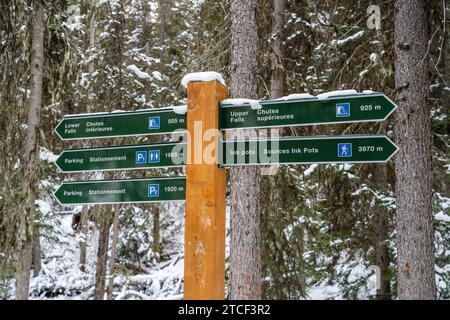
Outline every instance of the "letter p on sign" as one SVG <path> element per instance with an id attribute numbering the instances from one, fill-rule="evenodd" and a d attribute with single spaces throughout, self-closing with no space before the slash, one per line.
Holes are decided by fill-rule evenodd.
<path id="1" fill-rule="evenodd" d="M 146 163 L 147 161 L 147 151 L 140 151 L 136 152 L 136 164 Z"/>
<path id="2" fill-rule="evenodd" d="M 149 184 L 148 187 L 148 197 L 158 197 L 159 195 L 159 184 Z"/>

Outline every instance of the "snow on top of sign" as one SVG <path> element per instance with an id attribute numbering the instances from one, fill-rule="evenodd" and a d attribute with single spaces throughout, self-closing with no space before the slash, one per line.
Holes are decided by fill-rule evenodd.
<path id="1" fill-rule="evenodd" d="M 123 110 L 117 109 L 110 112 L 95 112 L 85 113 L 73 114 L 65 115 L 64 118 L 78 117 L 81 116 L 95 116 L 108 115 L 118 113 L 131 113 L 142 112 L 160 110 L 161 108 L 142 108 L 144 109 L 130 110 Z M 162 108 L 163 109 L 174 108 L 187 107 L 185 106 L 178 106 L 176 107 L 170 107 Z M 181 108 L 179 111 L 182 112 Z"/>
<path id="2" fill-rule="evenodd" d="M 93 116 L 100 115 L 106 115 L 110 113 L 108 112 L 92 112 L 88 113 L 84 113 L 72 114 L 64 115 L 64 118 L 76 117 L 81 116 L 85 116 L 89 115 Z"/>
<path id="3" fill-rule="evenodd" d="M 341 96 L 354 95 L 359 93 L 355 90 L 351 89 L 352 90 L 340 90 L 327 92 L 317 95 L 317 98 L 320 100 L 328 99 L 328 98 L 337 96 Z"/>
<path id="4" fill-rule="evenodd" d="M 287 96 L 282 97 L 277 99 L 272 99 L 275 101 L 284 100 L 282 101 L 289 100 L 306 99 L 315 98 L 314 96 L 308 93 L 301 93 L 297 94 L 291 94 Z"/>
<path id="5" fill-rule="evenodd" d="M 236 106 L 240 106 L 244 104 L 249 104 L 252 110 L 258 110 L 262 108 L 262 105 L 261 105 L 259 100 L 246 99 L 242 98 L 238 98 L 234 99 L 227 99 L 223 101 L 222 100 L 222 104 L 226 104 Z"/>
<path id="6" fill-rule="evenodd" d="M 182 106 L 177 106 L 173 107 L 173 111 L 177 114 L 183 115 L 187 113 L 187 105 L 180 105 Z"/>
<path id="7" fill-rule="evenodd" d="M 131 71 L 138 77 L 142 79 L 146 79 L 151 77 L 149 73 L 140 70 L 136 65 L 132 64 L 132 65 L 127 66 L 127 70 Z"/>
<path id="8" fill-rule="evenodd" d="M 187 87 L 189 82 L 203 82 L 212 81 L 216 80 L 225 85 L 225 82 L 221 74 L 216 72 L 200 72 L 196 73 L 190 73 L 184 76 L 181 83 L 186 89 Z"/>
<path id="9" fill-rule="evenodd" d="M 237 106 L 241 106 L 245 104 L 249 104 L 253 110 L 258 110 L 262 108 L 261 102 L 280 101 L 298 100 L 313 99 L 317 99 L 322 100 L 327 99 L 331 97 L 342 96 L 354 95 L 371 94 L 378 93 L 371 90 L 365 90 L 359 93 L 356 90 L 352 89 L 350 90 L 339 90 L 335 91 L 327 92 L 314 96 L 308 93 L 303 93 L 291 94 L 287 96 L 271 100 L 264 101 L 260 100 L 244 99 L 246 98 L 228 99 L 222 101 L 222 104 L 227 105 Z"/>

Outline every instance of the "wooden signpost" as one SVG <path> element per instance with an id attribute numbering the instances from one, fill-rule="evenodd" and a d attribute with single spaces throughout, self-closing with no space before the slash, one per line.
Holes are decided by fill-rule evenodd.
<path id="1" fill-rule="evenodd" d="M 292 101 L 273 101 L 261 102 L 262 108 L 254 111 L 249 104 L 235 105 L 221 104 L 227 97 L 227 88 L 217 80 L 188 82 L 188 98 L 187 113 L 175 108 L 81 115 L 64 117 L 54 131 L 64 140 L 86 139 L 171 133 L 175 130 L 187 133 L 187 143 L 165 143 L 85 149 L 65 150 L 55 162 L 62 172 L 74 172 L 145 169 L 186 166 L 186 177 L 159 177 L 148 179 L 140 179 L 64 182 L 54 195 L 61 204 L 68 205 L 186 201 L 185 245 L 184 260 L 184 299 L 224 299 L 225 279 L 225 245 L 226 167 L 237 165 L 298 164 L 311 163 L 368 163 L 388 161 L 398 149 L 389 138 L 382 136 L 366 136 L 306 137 L 235 141 L 221 141 L 220 130 L 247 128 L 282 127 L 286 126 L 385 120 L 395 109 L 396 105 L 382 93 L 354 94 L 326 99 L 309 98 Z"/>
<path id="2" fill-rule="evenodd" d="M 188 84 L 188 106 L 187 123 L 188 133 L 188 155 L 189 159 L 187 167 L 186 194 L 185 254 L 184 275 L 184 299 L 223 299 L 225 286 L 225 229 L 226 183 L 226 170 L 218 166 L 219 160 L 219 145 L 220 139 L 218 135 L 218 112 L 219 103 L 227 97 L 227 87 L 216 81 L 208 82 L 192 82 Z M 213 145 L 211 153 L 215 158 L 216 162 L 206 163 L 203 142 L 204 133 L 208 130 L 214 133 L 210 138 Z M 202 130 L 195 132 L 196 124 L 201 124 Z M 195 134 L 201 135 L 198 138 Z"/>

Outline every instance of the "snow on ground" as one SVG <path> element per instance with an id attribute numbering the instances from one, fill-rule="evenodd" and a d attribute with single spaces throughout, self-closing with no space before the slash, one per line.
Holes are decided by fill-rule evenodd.
<path id="1" fill-rule="evenodd" d="M 326 279 L 308 286 L 307 291 L 307 299 L 318 300 L 333 300 L 354 299 L 365 300 L 375 296 L 377 287 L 375 266 L 367 266 L 364 260 L 363 252 L 360 252 L 355 255 L 350 255 L 343 249 L 335 266 L 335 279 Z M 324 256 L 322 258 L 323 266 L 325 266 L 329 258 Z M 356 292 L 352 292 L 348 290 L 352 286 L 357 288 Z M 342 241 L 338 240 L 336 246 Z"/>
<path id="2" fill-rule="evenodd" d="M 183 281 L 184 261 L 183 254 L 181 253 L 176 255 L 170 260 L 155 266 L 153 270 L 148 274 L 133 275 L 131 276 L 121 275 L 115 278 L 114 283 L 115 288 L 121 290 L 113 296 L 115 300 L 119 300 L 132 299 L 137 297 L 141 299 L 163 299 L 177 297 L 181 295 L 183 291 Z"/>
<path id="3" fill-rule="evenodd" d="M 49 202 L 42 200 L 37 200 L 36 202 L 42 214 L 46 213 L 45 222 L 45 228 L 42 232 L 41 244 L 42 252 L 42 269 L 38 277 L 31 277 L 30 290 L 30 299 L 84 300 L 93 298 L 97 255 L 98 233 L 93 222 L 89 222 L 89 230 L 86 238 L 87 246 L 87 261 L 84 272 L 80 270 L 79 262 L 81 234 L 73 229 L 72 224 L 73 214 L 79 212 L 82 207 L 75 207 L 74 211 L 55 211 Z M 167 204 L 163 209 L 168 219 L 162 218 L 164 223 L 171 223 L 169 227 L 160 234 L 163 239 L 170 237 L 169 245 L 165 247 L 167 258 L 159 263 L 152 262 L 142 263 L 142 274 L 117 274 L 114 281 L 113 299 L 178 299 L 182 293 L 183 283 L 183 269 L 184 259 L 182 250 L 184 238 L 184 210 L 181 204 Z M 11 282 L 10 297 L 14 296 L 13 282 Z M 120 258 L 116 262 L 116 266 L 123 264 Z M 148 249 L 149 243 L 143 243 L 143 248 Z M 146 214 L 137 208 L 136 213 Z M 143 257 L 152 257 L 155 255 L 149 254 Z M 122 232 L 119 238 L 124 239 Z"/>
<path id="4" fill-rule="evenodd" d="M 98 235 L 93 222 L 90 222 L 87 238 L 87 264 L 84 272 L 79 269 L 80 242 L 81 238 L 79 232 L 75 231 L 72 226 L 73 214 L 79 212 L 82 207 L 76 207 L 74 211 L 55 211 L 47 201 L 39 198 L 36 202 L 42 214 L 47 216 L 45 220 L 46 228 L 42 235 L 42 270 L 38 277 L 31 277 L 31 299 L 84 300 L 93 298 Z M 142 272 L 137 274 L 122 273 L 115 276 L 114 283 L 113 299 L 117 300 L 140 299 L 148 299 L 177 300 L 181 299 L 183 291 L 183 270 L 184 262 L 183 251 L 184 231 L 184 207 L 179 204 L 175 206 L 166 204 L 161 209 L 170 217 L 166 222 L 171 224 L 167 231 L 162 233 L 163 238 L 171 238 L 171 245 L 165 248 L 169 253 L 169 257 L 159 263 L 153 263 L 149 266 L 142 265 Z M 364 264 L 363 256 L 349 257 L 343 252 L 335 268 L 339 279 L 345 279 L 359 288 L 354 298 L 361 299 L 366 299 L 373 296 L 376 284 L 375 277 L 370 268 Z M 319 300 L 346 299 L 344 284 L 334 280 L 327 279 L 320 282 L 310 284 L 307 289 L 307 299 Z M 446 288 L 445 282 L 441 275 L 449 272 L 448 267 L 444 268 L 437 267 L 437 282 L 440 288 Z M 227 237 L 226 256 L 230 256 L 229 237 Z M 229 233 L 229 207 L 227 207 L 227 233 Z M 326 265 L 328 258 L 323 256 L 320 264 Z M 11 283 L 10 298 L 14 295 L 13 283 Z M 141 214 L 140 209 L 135 208 L 136 215 Z M 447 203 L 448 199 L 441 199 L 441 203 Z M 118 265 L 124 263 L 119 256 Z M 123 239 L 127 234 L 120 234 Z M 143 246 L 143 251 L 148 247 Z"/>
<path id="5" fill-rule="evenodd" d="M 39 275 L 31 278 L 30 289 L 31 299 L 89 299 L 93 294 L 93 289 L 97 244 L 98 236 L 97 232 L 92 232 L 92 224 L 87 237 L 88 244 L 87 249 L 87 263 L 85 272 L 82 272 L 79 267 L 80 245 L 79 247 L 80 237 L 72 230 L 72 214 L 66 214 L 56 217 L 49 227 L 53 231 L 42 236 L 42 269 Z"/>
<path id="6" fill-rule="evenodd" d="M 307 294 L 308 300 L 341 300 L 343 299 L 340 293 L 340 290 L 339 286 L 335 283 L 331 283 L 331 284 L 326 281 L 324 281 L 320 283 L 312 286 L 307 290 Z"/>
<path id="7" fill-rule="evenodd" d="M 138 206 L 128 207 L 130 218 L 125 225 L 121 225 L 118 249 L 128 257 L 118 253 L 117 273 L 114 279 L 113 299 L 119 300 L 132 299 L 180 299 L 183 292 L 183 274 L 184 258 L 183 254 L 184 232 L 184 203 L 171 204 L 160 204 L 162 229 L 161 238 L 164 243 L 163 247 L 164 257 L 161 262 L 156 262 L 151 243 L 151 213 Z M 96 268 L 98 235 L 94 223 L 90 222 L 86 239 L 87 245 L 87 262 L 85 271 L 80 270 L 79 262 L 81 234 L 72 227 L 73 216 L 81 211 L 82 206 L 64 207 L 55 206 L 50 195 L 40 191 L 40 197 L 35 201 L 40 212 L 42 260 L 42 270 L 37 277 L 31 277 L 30 298 L 35 300 L 46 299 L 84 300 L 93 298 Z M 308 279 L 307 299 L 345 299 L 349 298 L 366 299 L 372 297 L 376 286 L 374 273 L 365 263 L 363 253 L 350 257 L 343 250 L 335 267 L 336 274 L 330 279 L 312 283 Z M 440 228 L 447 228 L 450 218 L 447 211 L 450 206 L 450 199 L 438 193 L 436 198 L 441 210 L 435 216 Z M 448 292 L 448 280 L 449 268 L 448 264 L 436 265 L 438 287 L 443 292 Z M 362 185 L 355 193 L 372 192 L 388 206 L 395 206 L 395 199 L 375 192 L 366 185 Z M 43 147 L 40 151 L 41 161 L 54 162 L 56 155 Z M 230 222 L 230 208 L 227 207 L 227 226 L 226 257 L 230 254 L 229 226 Z M 330 262 L 330 257 L 322 256 L 318 258 L 318 271 Z M 437 245 L 437 255 L 449 256 L 445 245 Z M 53 183 L 44 179 L 39 185 L 47 190 L 52 189 Z M 310 165 L 304 172 L 304 177 L 312 174 L 318 165 Z M 128 256 L 131 249 L 137 242 L 137 255 L 131 255 L 131 263 Z M 14 296 L 14 280 L 10 280 L 9 298 Z M 348 297 L 348 285 L 358 288 L 357 292 Z M 436 232 L 437 244 L 443 244 L 448 239 L 440 238 L 441 233 Z M 335 166 L 341 170 L 349 170 L 351 166 Z M 306 223 L 301 219 L 295 223 Z M 308 252 L 303 256 L 308 259 Z"/>

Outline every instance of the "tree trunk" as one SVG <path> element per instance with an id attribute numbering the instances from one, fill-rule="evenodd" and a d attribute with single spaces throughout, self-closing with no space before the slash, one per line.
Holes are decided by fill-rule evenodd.
<path id="1" fill-rule="evenodd" d="M 107 263 L 108 251 L 109 236 L 110 222 L 107 217 L 100 217 L 99 226 L 99 234 L 97 256 L 97 265 L 95 279 L 94 300 L 103 300 L 105 292 L 105 284 Z M 105 212 L 104 214 L 109 214 Z"/>
<path id="2" fill-rule="evenodd" d="M 438 61 L 438 68 L 441 75 L 443 79 L 439 77 L 441 84 L 439 88 L 439 92 L 440 104 L 441 104 L 445 114 L 450 114 L 450 92 L 448 89 L 443 91 L 443 87 L 447 87 L 450 86 L 450 50 L 449 46 L 450 30 L 449 18 L 450 12 L 450 4 L 447 0 L 447 6 L 442 9 L 447 12 L 445 12 L 447 25 L 445 31 L 445 32 L 442 36 L 442 45 L 439 52 L 440 58 Z M 442 134 L 447 135 L 450 133 L 450 120 L 448 116 L 444 121 L 441 132 Z"/>
<path id="3" fill-rule="evenodd" d="M 159 72 L 164 75 L 166 68 L 165 69 L 166 59 L 166 51 L 167 33 L 166 35 L 167 13 L 168 7 L 167 0 L 159 0 L 159 37 L 160 51 Z M 151 207 L 153 214 L 153 226 L 152 230 L 153 240 L 153 244 L 152 249 L 155 254 L 155 258 L 158 263 L 161 257 L 160 234 L 160 208 L 159 204 L 153 204 Z M 158 97 L 157 107 L 163 107 L 166 102 L 166 95 L 163 91 Z"/>
<path id="4" fill-rule="evenodd" d="M 388 245 L 389 237 L 390 223 L 389 214 L 386 208 L 379 203 L 377 201 L 374 208 L 372 224 L 373 230 L 373 240 L 374 252 L 373 263 L 379 267 L 380 273 L 379 286 L 376 291 L 376 300 L 384 300 L 391 299 L 391 280 L 389 272 L 390 258 Z M 389 190 L 388 177 L 388 164 L 373 164 L 373 182 L 377 190 Z M 385 44 L 389 43 L 388 36 L 385 32 L 390 26 L 380 24 L 380 28 L 376 30 L 376 37 L 379 41 L 378 48 L 379 53 L 386 51 Z M 384 84 L 377 76 L 371 81 L 370 85 L 375 87 L 382 88 Z M 391 5 L 383 7 L 384 0 L 375 0 L 373 4 L 378 5 L 382 10 L 389 10 Z M 377 134 L 386 134 L 386 130 L 387 122 L 381 122 Z M 393 64 L 390 58 L 386 63 Z"/>
<path id="5" fill-rule="evenodd" d="M 159 263 L 161 256 L 160 235 L 160 208 L 157 204 L 152 208 L 153 210 L 153 217 L 154 219 L 153 224 L 153 228 L 152 232 L 153 236 L 153 251 L 155 254 L 156 259 Z"/>
<path id="6" fill-rule="evenodd" d="M 286 0 L 274 0 L 274 12 L 273 10 L 274 24 L 272 30 L 272 37 L 274 38 L 271 56 L 271 67 L 272 71 L 271 76 L 271 99 L 281 98 L 284 94 L 284 73 L 283 60 L 284 58 L 283 43 L 285 39 L 284 30 L 285 24 L 286 4 Z"/>
<path id="7" fill-rule="evenodd" d="M 262 254 L 262 264 L 268 276 L 272 279 L 268 286 L 264 286 L 264 296 L 271 299 L 278 299 L 283 300 L 289 298 L 287 293 L 290 289 L 287 283 L 291 281 L 284 276 L 289 269 L 282 254 L 273 254 L 272 248 L 278 243 L 283 242 L 283 233 L 284 223 L 279 219 L 289 211 L 289 204 L 284 201 L 283 192 L 286 192 L 288 181 L 288 168 L 284 166 L 280 166 L 274 170 L 268 171 L 271 173 L 268 177 L 264 177 L 262 183 L 262 199 L 268 199 L 262 203 L 263 208 L 264 222 L 262 228 L 262 239 L 263 243 Z M 273 0 L 273 15 L 271 65 L 271 77 L 270 98 L 273 99 L 281 98 L 284 94 L 284 86 L 285 74 L 283 64 L 284 55 L 283 44 L 285 37 L 284 31 L 286 10 L 286 0 Z M 270 133 L 271 137 L 273 138 L 283 135 L 283 129 L 272 129 Z"/>
<path id="8" fill-rule="evenodd" d="M 38 155 L 38 134 L 42 96 L 43 60 L 44 28 L 44 15 L 43 8 L 40 2 L 35 2 L 35 6 L 32 35 L 32 53 L 31 74 L 32 82 L 30 100 L 30 107 L 28 115 L 26 144 L 24 162 L 25 160 L 24 191 L 26 202 L 25 212 L 21 217 L 19 223 L 19 246 L 18 259 L 16 269 L 16 300 L 24 300 L 28 299 L 32 253 L 32 244 L 34 224 L 34 217 L 37 179 L 36 178 Z"/>
<path id="9" fill-rule="evenodd" d="M 398 295 L 400 299 L 436 299 L 436 294 L 432 206 L 432 159 L 430 114 L 428 105 L 429 85 L 427 62 L 428 29 L 427 6 L 426 1 L 420 0 L 395 0 L 395 49 L 396 53 L 395 72 L 398 105 L 396 125 L 396 138 L 400 149 L 396 157 L 397 234 L 398 260 Z"/>
<path id="10" fill-rule="evenodd" d="M 381 300 L 390 299 L 391 293 L 389 271 L 389 266 L 390 262 L 388 245 L 387 242 L 389 238 L 389 216 L 387 210 L 377 203 L 375 207 L 373 226 L 374 230 L 375 266 L 376 264 L 380 269 L 380 287 L 377 288 L 376 297 Z M 373 173 L 374 177 L 373 179 L 376 186 L 380 189 L 386 188 L 388 185 L 388 179 L 387 164 L 375 164 Z"/>
<path id="11" fill-rule="evenodd" d="M 33 231 L 33 235 L 32 254 L 33 274 L 34 278 L 38 276 L 41 270 L 42 265 L 41 260 L 41 255 L 40 234 L 40 229 L 39 224 L 35 223 Z"/>
<path id="12" fill-rule="evenodd" d="M 159 59 L 160 59 L 159 66 L 159 71 L 163 77 L 165 73 L 166 57 L 167 49 L 166 51 L 167 41 L 167 33 L 166 33 L 168 10 L 168 5 L 167 0 L 158 0 L 159 10 L 159 40 L 160 52 Z M 158 99 L 157 103 L 158 107 L 162 107 L 164 104 L 167 96 L 167 92 L 162 92 L 158 95 Z"/>
<path id="13" fill-rule="evenodd" d="M 115 206 L 114 210 L 115 212 L 113 223 L 113 232 L 111 248 L 111 254 L 109 264 L 110 268 L 109 269 L 109 278 L 108 283 L 107 298 L 108 300 L 112 300 L 113 289 L 114 285 L 115 265 L 117 253 L 117 247 L 119 232 L 119 221 L 121 209 L 120 206 Z"/>
<path id="14" fill-rule="evenodd" d="M 81 240 L 79 244 L 80 246 L 80 262 L 79 260 L 80 267 L 80 271 L 85 272 L 86 259 L 87 251 L 87 224 L 88 220 L 89 208 L 88 206 L 84 206 L 80 215 L 80 231 L 82 239 Z"/>
<path id="15" fill-rule="evenodd" d="M 88 228 L 87 228 L 89 212 L 89 206 L 83 206 L 80 217 L 80 231 L 82 239 L 80 242 L 80 270 L 85 273 L 85 269 L 87 250 L 87 236 Z M 93 48 L 95 44 L 95 29 L 96 13 L 95 2 L 91 2 L 91 16 L 89 24 L 89 49 Z M 91 112 L 91 102 L 93 98 L 92 88 L 89 86 L 88 99 L 86 107 L 86 112 L 89 113 Z M 89 74 L 93 74 L 95 70 L 94 62 L 92 60 L 88 66 L 88 70 Z M 83 175 L 83 180 L 89 180 L 91 174 L 87 173 Z M 84 142 L 84 147 L 87 148 L 88 144 Z"/>
<path id="16" fill-rule="evenodd" d="M 159 41 L 161 49 L 160 54 L 159 70 L 162 74 L 165 70 L 165 55 L 166 37 L 167 39 L 166 30 L 167 8 L 167 4 L 166 1 L 168 0 L 159 0 L 159 25 Z"/>
<path id="17" fill-rule="evenodd" d="M 261 261 L 260 238 L 260 172 L 258 167 L 233 167 L 230 171 L 231 199 L 231 221 L 230 286 L 230 298 L 240 300 L 261 298 Z M 231 84 L 231 94 L 233 98 L 241 97 L 253 99 L 258 98 L 258 75 L 259 69 L 258 62 L 259 50 L 258 45 L 259 41 L 258 36 L 257 11 L 259 4 L 258 0 L 241 1 L 237 0 L 231 0 L 231 68 L 230 72 Z M 236 135 L 243 137 L 248 134 L 243 130 Z"/>

